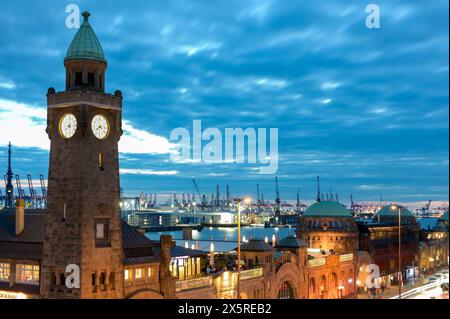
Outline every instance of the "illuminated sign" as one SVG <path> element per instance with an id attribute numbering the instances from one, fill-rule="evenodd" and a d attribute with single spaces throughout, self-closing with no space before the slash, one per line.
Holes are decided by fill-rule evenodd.
<path id="1" fill-rule="evenodd" d="M 27 299 L 26 295 L 22 293 L 17 293 L 5 291 L 0 291 L 0 299 Z"/>

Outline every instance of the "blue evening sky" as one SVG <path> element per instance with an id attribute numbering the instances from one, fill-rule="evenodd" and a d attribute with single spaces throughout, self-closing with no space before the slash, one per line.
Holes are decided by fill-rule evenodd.
<path id="1" fill-rule="evenodd" d="M 315 197 L 315 176 L 321 175 L 322 190 L 337 192 L 345 202 L 351 192 L 357 200 L 377 200 L 381 193 L 387 201 L 448 201 L 449 171 L 449 41 L 448 1 L 397 0 L 377 1 L 208 0 L 112 1 L 47 1 L 3 1 L 0 12 L 0 168 L 6 170 L 6 145 L 9 140 L 14 144 L 13 170 L 24 180 L 29 172 L 36 179 L 48 171 L 48 139 L 45 134 L 46 118 L 46 92 L 48 87 L 64 90 L 64 56 L 76 30 L 66 28 L 66 5 L 73 3 L 91 12 L 90 21 L 103 47 L 108 63 L 106 91 L 122 90 L 124 97 L 123 115 L 125 133 L 120 145 L 121 185 L 127 194 L 163 192 L 195 192 L 190 178 L 195 177 L 202 192 L 212 193 L 217 183 L 224 189 L 228 183 L 233 193 L 255 195 L 257 182 L 266 198 L 274 198 L 274 175 L 260 175 L 257 169 L 261 164 L 174 162 L 170 160 L 170 132 L 179 126 L 192 130 L 192 120 L 201 120 L 203 127 L 230 128 L 279 128 L 279 168 L 277 173 L 283 199 L 294 199 L 299 186 L 302 199 L 311 200 Z M 365 7 L 370 3 L 377 3 L 381 10 L 381 29 L 367 29 Z"/>

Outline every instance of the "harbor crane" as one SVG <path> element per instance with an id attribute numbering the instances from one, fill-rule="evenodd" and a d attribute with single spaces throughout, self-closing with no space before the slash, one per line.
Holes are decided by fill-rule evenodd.
<path id="1" fill-rule="evenodd" d="M 17 173 L 15 176 L 17 189 L 19 198 L 23 198 L 22 199 L 25 197 L 25 193 L 23 189 L 22 188 L 19 175 Z"/>
<path id="2" fill-rule="evenodd" d="M 226 204 L 228 208 L 231 206 L 231 197 L 229 185 L 226 185 Z"/>
<path id="3" fill-rule="evenodd" d="M 40 175 L 40 180 L 42 196 L 44 201 L 46 201 L 47 197 L 47 188 L 45 184 L 44 176 L 41 173 Z"/>
<path id="4" fill-rule="evenodd" d="M 193 183 L 198 196 L 200 197 L 198 198 L 202 198 L 201 193 L 200 195 L 200 191 L 198 185 L 195 180 L 196 179 L 192 178 Z"/>
<path id="5" fill-rule="evenodd" d="M 34 204 L 34 205 L 38 205 L 37 204 L 38 197 L 33 185 L 31 174 L 28 174 L 27 176 L 29 191 L 30 191 L 30 195 L 31 199 Z"/>
<path id="6" fill-rule="evenodd" d="M 323 193 L 321 197 L 320 188 L 320 178 L 321 177 L 317 176 L 317 199 L 316 199 L 319 203 L 322 199 L 323 201 Z"/>
<path id="7" fill-rule="evenodd" d="M 430 199 L 427 203 L 422 209 L 423 212 L 425 212 L 427 217 L 429 217 L 429 214 L 431 210 L 431 204 L 432 200 Z"/>
<path id="8" fill-rule="evenodd" d="M 278 216 L 280 215 L 281 211 L 281 204 L 279 188 L 278 181 L 278 177 L 275 177 L 276 189 L 275 207 L 275 215 Z"/>
<path id="9" fill-rule="evenodd" d="M 261 198 L 259 184 L 255 185 L 257 186 L 257 212 L 260 213 L 261 211 Z"/>

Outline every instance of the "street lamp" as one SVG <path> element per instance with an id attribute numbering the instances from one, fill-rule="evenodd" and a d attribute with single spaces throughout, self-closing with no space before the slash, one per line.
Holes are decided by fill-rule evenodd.
<path id="1" fill-rule="evenodd" d="M 401 268 L 401 208 L 400 206 L 392 205 L 391 208 L 394 211 L 398 209 L 398 273 L 399 279 L 399 299 L 401 299 L 401 298 L 403 279 Z"/>
<path id="2" fill-rule="evenodd" d="M 240 296 L 240 267 L 241 251 L 240 226 L 240 220 L 241 200 L 240 198 L 236 198 L 235 200 L 237 204 L 237 217 L 238 235 L 237 233 L 238 241 L 238 248 L 237 267 L 237 297 L 239 300 Z"/>
<path id="3" fill-rule="evenodd" d="M 237 222 L 238 230 L 237 234 L 238 240 L 238 250 L 237 275 L 237 298 L 240 299 L 240 276 L 241 248 L 241 198 L 236 198 L 235 200 L 237 204 Z M 251 204 L 251 198 L 247 197 L 245 198 L 244 199 L 244 203 L 248 205 L 250 202 Z"/>

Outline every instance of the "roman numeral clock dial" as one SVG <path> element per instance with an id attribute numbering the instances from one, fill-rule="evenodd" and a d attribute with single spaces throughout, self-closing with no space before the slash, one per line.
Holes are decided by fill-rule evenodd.
<path id="1" fill-rule="evenodd" d="M 95 137 L 99 139 L 105 139 L 109 134 L 109 124 L 106 118 L 102 115 L 95 115 L 92 120 L 91 125 L 92 131 Z"/>

